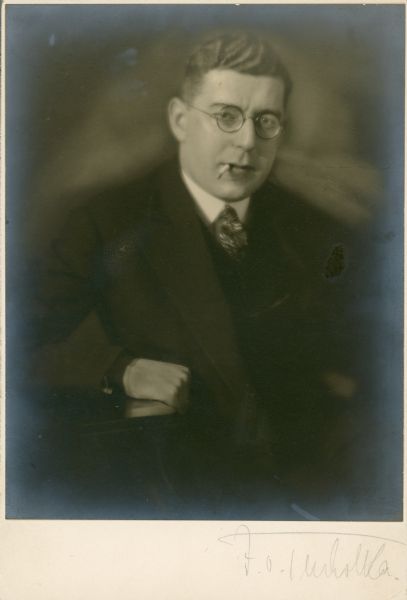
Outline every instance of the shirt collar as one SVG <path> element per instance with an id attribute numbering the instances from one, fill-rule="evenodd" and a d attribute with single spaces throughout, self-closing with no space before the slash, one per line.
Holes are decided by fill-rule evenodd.
<path id="1" fill-rule="evenodd" d="M 219 199 L 205 191 L 188 176 L 182 169 L 181 174 L 183 181 L 195 202 L 203 217 L 209 224 L 213 223 L 228 203 L 223 200 Z M 248 207 L 249 209 L 250 197 L 229 203 L 236 211 L 239 219 L 244 224 L 247 215 Z"/>

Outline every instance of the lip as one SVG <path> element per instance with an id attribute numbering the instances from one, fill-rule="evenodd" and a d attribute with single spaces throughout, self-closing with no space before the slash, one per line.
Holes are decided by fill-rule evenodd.
<path id="1" fill-rule="evenodd" d="M 237 171 L 254 171 L 255 167 L 251 164 L 245 163 L 241 163 L 230 161 L 222 163 L 222 166 L 226 166 L 228 167 L 230 171 L 236 170 Z"/>
<path id="2" fill-rule="evenodd" d="M 243 162 L 222 161 L 222 162 L 218 164 L 218 169 L 217 178 L 220 179 L 242 181 L 252 177 L 256 170 L 252 164 Z"/>

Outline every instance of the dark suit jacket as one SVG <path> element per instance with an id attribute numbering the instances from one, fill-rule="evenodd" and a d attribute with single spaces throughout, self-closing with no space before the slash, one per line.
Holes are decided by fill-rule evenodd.
<path id="1" fill-rule="evenodd" d="M 346 370 L 335 318 L 342 291 L 333 281 L 341 272 L 341 264 L 332 264 L 332 250 L 340 239 L 339 229 L 322 216 L 273 184 L 267 184 L 252 197 L 248 226 L 249 243 L 247 283 L 254 292 L 251 313 L 253 338 L 245 342 L 252 346 L 250 366 L 236 334 L 236 327 L 213 264 L 194 205 L 180 178 L 176 164 L 170 163 L 141 181 L 127 183 L 99 193 L 88 203 L 75 210 L 55 244 L 43 276 L 39 295 L 42 307 L 37 315 L 40 350 L 35 355 L 36 381 L 50 390 L 69 390 L 84 397 L 88 393 L 97 400 L 85 417 L 88 422 L 104 416 L 95 405 L 120 415 L 122 394 L 119 389 L 111 396 L 102 395 L 103 379 L 136 356 L 188 365 L 192 373 L 191 414 L 197 416 L 195 423 L 212 423 L 206 429 L 226 426 L 234 439 L 247 439 L 254 435 L 270 443 L 275 454 L 286 458 L 304 455 L 304 450 L 319 453 L 318 436 L 332 414 L 334 403 L 321 381 L 328 369 Z"/>

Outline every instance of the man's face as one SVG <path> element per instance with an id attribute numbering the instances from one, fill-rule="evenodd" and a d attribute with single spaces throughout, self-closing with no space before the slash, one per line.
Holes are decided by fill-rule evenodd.
<path id="1" fill-rule="evenodd" d="M 269 175 L 276 156 L 279 138 L 263 139 L 256 134 L 253 119 L 247 119 L 240 130 L 232 133 L 223 131 L 219 128 L 215 119 L 186 104 L 183 125 L 183 133 L 179 137 L 181 166 L 194 181 L 208 192 L 219 198 L 232 202 L 249 196 L 259 188 Z M 226 105 L 238 106 L 247 117 L 253 117 L 267 110 L 282 118 L 284 107 L 284 84 L 280 79 L 264 76 L 255 76 L 230 70 L 212 70 L 205 75 L 200 89 L 191 102 L 196 107 L 211 114 L 217 113 Z"/>

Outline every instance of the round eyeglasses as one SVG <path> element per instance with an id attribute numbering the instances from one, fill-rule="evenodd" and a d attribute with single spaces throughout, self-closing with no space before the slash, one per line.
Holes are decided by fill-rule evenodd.
<path id="1" fill-rule="evenodd" d="M 239 131 L 243 126 L 246 120 L 252 119 L 253 121 L 256 133 L 260 138 L 269 140 L 278 136 L 281 132 L 283 128 L 281 121 L 272 111 L 264 111 L 259 113 L 253 117 L 246 116 L 240 108 L 235 106 L 225 106 L 215 113 L 210 113 L 188 103 L 188 106 L 215 119 L 219 128 L 223 131 L 229 133 L 233 133 Z"/>

